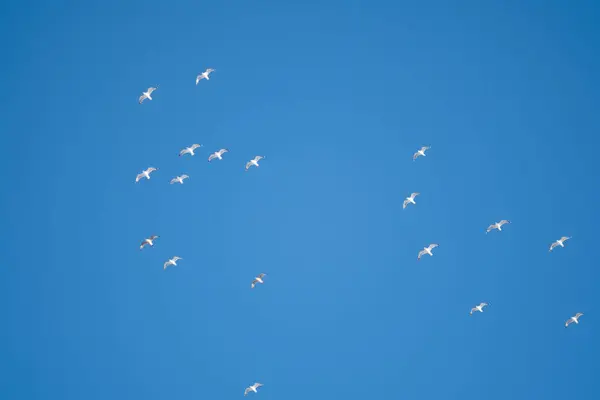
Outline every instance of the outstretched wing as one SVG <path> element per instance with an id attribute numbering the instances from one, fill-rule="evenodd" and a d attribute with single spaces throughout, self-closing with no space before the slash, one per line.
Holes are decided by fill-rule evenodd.
<path id="1" fill-rule="evenodd" d="M 496 224 L 492 224 L 487 228 L 486 232 L 489 232 L 495 228 L 496 228 Z"/>
<path id="2" fill-rule="evenodd" d="M 210 155 L 208 159 L 209 163 L 210 162 L 215 158 L 218 156 L 214 153 Z"/>
<path id="3" fill-rule="evenodd" d="M 151 95 L 153 91 L 154 91 L 158 88 L 153 87 L 149 87 L 147 92 Z"/>
<path id="4" fill-rule="evenodd" d="M 557 242 L 553 242 L 550 247 L 549 250 L 550 251 L 552 251 L 557 245 L 558 247 L 558 243 Z"/>
<path id="5" fill-rule="evenodd" d="M 575 317 L 578 318 L 580 318 L 578 317 L 585 315 L 582 313 L 577 313 Z"/>
<path id="6" fill-rule="evenodd" d="M 188 178 L 189 178 L 189 176 L 185 174 L 179 177 L 183 180 L 184 180 Z"/>
<path id="7" fill-rule="evenodd" d="M 178 182 L 178 179 L 177 178 L 173 178 L 172 180 L 171 178 L 170 184 L 175 184 L 173 183 Z"/>
<path id="8" fill-rule="evenodd" d="M 145 239 L 141 244 L 140 246 L 140 250 L 144 248 L 148 243 Z"/>
<path id="9" fill-rule="evenodd" d="M 424 152 L 429 149 L 431 148 L 428 146 L 423 146 L 421 149 L 422 152 Z"/>
<path id="10" fill-rule="evenodd" d="M 426 255 L 426 251 L 425 250 L 421 250 L 418 254 L 418 259 L 420 259 L 425 253 Z"/>
<path id="11" fill-rule="evenodd" d="M 435 248 L 439 246 L 439 244 L 432 243 L 434 244 L 430 244 L 430 246 L 428 247 L 430 251 Z"/>
<path id="12" fill-rule="evenodd" d="M 417 159 L 420 154 L 418 153 L 420 152 L 415 152 L 413 155 L 413 161 Z"/>
<path id="13" fill-rule="evenodd" d="M 191 147 L 192 150 L 194 150 L 202 146 L 199 144 L 193 144 Z"/>
<path id="14" fill-rule="evenodd" d="M 203 75 L 201 74 L 199 74 L 196 79 L 196 85 L 198 84 L 201 79 L 203 79 Z"/>
<path id="15" fill-rule="evenodd" d="M 501 226 L 505 224 L 509 224 L 511 222 L 507 220 L 502 220 L 497 224 Z"/>
<path id="16" fill-rule="evenodd" d="M 564 236 L 562 237 L 561 237 L 560 241 L 563 242 L 570 239 L 570 237 L 566 237 Z"/>
<path id="17" fill-rule="evenodd" d="M 414 193 L 412 193 L 410 197 L 414 200 L 419 194 L 420 196 L 420 193 L 416 192 Z"/>
<path id="18" fill-rule="evenodd" d="M 150 240 L 155 240 L 156 239 L 160 237 L 157 235 L 152 235 L 150 238 Z"/>
<path id="19" fill-rule="evenodd" d="M 265 157 L 263 156 L 256 156 L 254 159 L 254 161 L 258 162 L 259 161 Z"/>
<path id="20" fill-rule="evenodd" d="M 145 174 L 141 173 L 137 175 L 136 178 L 136 183 L 143 177 L 145 176 L 143 175 Z"/>
<path id="21" fill-rule="evenodd" d="M 408 198 L 407 200 L 406 198 L 403 203 L 403 208 L 404 210 L 407 206 L 409 202 Z"/>
<path id="22" fill-rule="evenodd" d="M 247 162 L 245 166 L 245 170 L 247 171 L 252 165 L 252 162 Z"/>
<path id="23" fill-rule="evenodd" d="M 220 155 L 224 155 L 223 154 L 228 152 L 230 150 L 226 149 L 220 149 L 219 152 Z"/>
<path id="24" fill-rule="evenodd" d="M 185 154 L 189 153 L 189 149 L 188 148 L 184 148 L 186 149 L 181 150 L 179 154 L 179 156 L 181 156 Z"/>
<path id="25" fill-rule="evenodd" d="M 143 104 L 141 103 L 147 98 L 146 94 L 142 94 L 139 98 L 139 104 Z"/>
<path id="26" fill-rule="evenodd" d="M 244 396 L 246 396 L 251 389 L 250 388 L 246 388 L 244 392 Z"/>

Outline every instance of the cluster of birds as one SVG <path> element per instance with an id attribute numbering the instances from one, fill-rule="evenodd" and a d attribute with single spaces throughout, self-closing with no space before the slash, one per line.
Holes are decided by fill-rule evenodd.
<path id="1" fill-rule="evenodd" d="M 417 260 L 419 260 L 425 255 L 433 256 L 432 250 L 440 245 L 436 243 L 432 243 L 422 249 L 418 254 Z M 152 171 L 157 171 L 159 168 L 149 167 L 136 176 L 136 183 L 145 178 L 150 181 Z M 503 225 L 510 224 L 509 220 L 504 219 L 488 226 L 486 230 L 486 234 L 495 229 L 501 232 Z M 197 149 L 203 146 L 200 144 L 194 144 L 183 149 L 179 153 L 180 157 L 188 154 L 193 157 Z M 148 88 L 139 98 L 139 104 L 141 104 L 147 99 L 152 101 L 152 94 L 159 86 Z M 230 152 L 225 147 L 209 155 L 208 163 L 215 159 L 222 160 L 224 154 Z M 216 70 L 209 68 L 196 76 L 196 86 L 203 79 L 210 80 L 210 74 Z M 418 192 L 413 192 L 403 201 L 403 210 L 410 204 L 416 205 L 415 198 L 421 194 Z M 147 246 L 153 247 L 155 240 L 160 237 L 157 235 L 153 235 L 141 241 L 140 250 Z M 245 171 L 248 171 L 252 166 L 259 167 L 259 161 L 265 158 L 264 156 L 256 156 L 245 164 Z M 432 146 L 423 146 L 413 154 L 413 162 L 419 157 L 425 157 L 427 152 Z M 165 270 L 170 266 L 177 266 L 177 262 L 183 259 L 177 255 L 163 263 L 163 269 Z M 572 238 L 564 236 L 551 244 L 549 249 L 550 253 L 556 246 L 565 247 L 564 242 Z M 266 273 L 260 273 L 255 277 L 251 283 L 251 287 L 253 290 L 258 283 L 263 284 Z M 567 327 L 572 323 L 579 324 L 579 318 L 584 314 L 579 312 L 565 322 L 565 327 Z M 257 382 L 245 389 L 244 396 L 251 392 L 257 393 L 257 389 L 264 384 Z M 483 302 L 471 308 L 470 315 L 476 312 L 483 312 L 488 303 Z M 189 178 L 187 174 L 182 174 L 171 179 L 170 184 L 178 183 L 183 184 L 185 179 Z"/>

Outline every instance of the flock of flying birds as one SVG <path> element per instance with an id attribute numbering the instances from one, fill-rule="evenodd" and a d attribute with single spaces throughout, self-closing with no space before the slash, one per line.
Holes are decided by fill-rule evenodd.
<path id="1" fill-rule="evenodd" d="M 417 259 L 419 260 L 425 255 L 433 256 L 432 250 L 440 245 L 436 243 L 432 243 L 420 250 Z M 136 183 L 145 178 L 150 181 L 152 171 L 157 171 L 159 168 L 149 167 L 136 176 Z M 500 221 L 492 224 L 486 229 L 486 234 L 495 229 L 502 232 L 502 227 L 506 224 L 511 224 L 509 220 L 504 219 Z M 180 157 L 188 154 L 194 157 L 196 149 L 203 146 L 200 144 L 194 144 L 181 150 L 179 154 Z M 159 86 L 148 88 L 139 98 L 139 104 L 141 104 L 147 99 L 152 101 L 152 94 Z M 215 159 L 222 160 L 225 153 L 230 152 L 225 147 L 209 155 L 208 163 Z M 210 74 L 216 70 L 209 68 L 196 76 L 196 86 L 203 79 L 210 80 Z M 265 158 L 264 156 L 256 156 L 245 164 L 245 171 L 248 171 L 252 166 L 259 167 L 259 161 Z M 141 242 L 140 251 L 147 245 L 153 248 L 155 240 L 160 237 L 157 235 L 152 235 Z M 550 244 L 549 253 L 558 246 L 565 247 L 564 242 L 572 238 L 564 236 Z M 421 193 L 415 192 L 404 200 L 403 205 L 403 210 L 410 204 L 416 205 L 415 198 Z M 413 162 L 420 156 L 425 157 L 427 152 L 432 146 L 424 146 L 413 154 Z M 182 260 L 180 256 L 175 256 L 162 264 L 165 270 L 170 266 L 177 266 L 177 261 Z M 266 273 L 261 273 L 255 277 L 251 283 L 251 288 L 254 289 L 257 283 L 263 284 Z M 251 392 L 257 393 L 257 389 L 264 385 L 257 382 L 245 389 L 244 396 Z M 476 312 L 483 312 L 488 303 L 483 302 L 471 308 L 470 315 Z M 579 312 L 575 316 L 569 318 L 565 323 L 566 328 L 572 323 L 579 324 L 579 318 L 584 314 Z M 185 174 L 175 177 L 170 180 L 170 184 L 178 183 L 183 184 L 185 179 L 190 177 Z"/>

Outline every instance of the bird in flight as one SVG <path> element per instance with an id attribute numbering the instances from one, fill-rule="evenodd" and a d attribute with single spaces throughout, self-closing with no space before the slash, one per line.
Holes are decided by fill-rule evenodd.
<path id="1" fill-rule="evenodd" d="M 221 150 L 217 151 L 216 152 L 211 154 L 208 159 L 208 162 L 211 162 L 213 159 L 217 158 L 220 160 L 222 160 L 222 155 L 230 150 L 226 149 L 220 149 Z"/>
<path id="2" fill-rule="evenodd" d="M 155 235 L 151 236 L 151 237 L 144 239 L 140 246 L 140 250 L 142 250 L 146 245 L 150 245 L 152 248 L 154 244 L 153 243 L 155 239 L 159 238 L 159 236 Z"/>
<path id="3" fill-rule="evenodd" d="M 149 167 L 136 176 L 136 183 L 140 181 L 139 180 L 145 177 L 145 178 L 149 180 L 150 179 L 150 175 L 153 171 L 157 171 L 158 169 L 153 167 Z"/>
<path id="4" fill-rule="evenodd" d="M 579 323 L 578 321 L 579 317 L 583 316 L 583 313 L 577 313 L 576 315 L 572 317 L 568 320 L 566 321 L 565 326 L 566 327 L 568 327 L 569 324 L 573 323 L 573 322 L 577 324 Z"/>
<path id="5" fill-rule="evenodd" d="M 158 88 L 158 86 L 156 87 L 151 87 L 139 97 L 139 104 L 143 104 L 141 103 L 146 99 L 152 100 L 151 93 L 154 91 Z"/>
<path id="6" fill-rule="evenodd" d="M 430 146 L 423 146 L 422 148 L 415 153 L 414 153 L 413 157 L 413 161 L 414 161 L 420 156 L 426 156 L 425 151 L 431 148 Z"/>
<path id="7" fill-rule="evenodd" d="M 251 284 L 251 286 L 252 290 L 256 285 L 256 283 L 264 284 L 263 278 L 267 275 L 264 273 L 262 273 L 255 277 Z"/>
<path id="8" fill-rule="evenodd" d="M 262 386 L 264 385 L 262 384 L 257 382 L 252 385 L 246 388 L 244 394 L 245 397 L 250 391 L 257 393 L 257 389 Z"/>
<path id="9" fill-rule="evenodd" d="M 199 82 L 199 81 L 203 79 L 210 80 L 209 75 L 211 74 L 209 73 L 215 72 L 215 70 L 210 68 L 209 67 L 206 71 L 198 75 L 196 79 L 196 86 Z"/>
<path id="10" fill-rule="evenodd" d="M 486 233 L 488 233 L 492 230 L 495 229 L 499 229 L 497 230 L 502 231 L 501 227 L 505 224 L 509 224 L 511 222 L 507 220 L 500 220 L 502 221 L 492 224 L 487 228 Z"/>
<path id="11" fill-rule="evenodd" d="M 200 144 L 194 144 L 189 147 L 187 147 L 184 149 L 180 151 L 179 155 L 180 157 L 186 154 L 191 154 L 189 155 L 193 156 L 195 155 L 194 150 L 203 146 Z"/>
<path id="12" fill-rule="evenodd" d="M 177 261 L 183 259 L 177 256 L 176 256 L 171 259 L 165 262 L 163 266 L 163 268 L 165 271 L 167 267 L 171 265 L 174 266 L 178 265 L 177 264 Z"/>
<path id="13" fill-rule="evenodd" d="M 262 156 L 256 156 L 255 158 L 246 163 L 245 169 L 247 172 L 249 168 L 254 165 L 254 166 L 259 167 L 258 161 L 266 157 Z"/>
<path id="14" fill-rule="evenodd" d="M 550 245 L 549 252 L 551 252 L 556 246 L 565 247 L 564 244 L 565 241 L 570 239 L 572 237 L 568 237 L 564 236 L 558 240 L 554 242 Z"/>
<path id="15" fill-rule="evenodd" d="M 420 195 L 420 193 L 416 192 L 418 193 L 413 193 L 408 197 L 404 200 L 403 205 L 403 209 L 405 209 L 409 203 L 415 204 L 416 206 L 416 202 L 414 200 L 416 196 Z"/>
<path id="16" fill-rule="evenodd" d="M 171 178 L 170 184 L 176 183 L 177 182 L 181 184 L 183 184 L 185 179 L 189 178 L 189 176 L 185 174 L 184 175 L 178 176 L 172 179 Z"/>
<path id="17" fill-rule="evenodd" d="M 418 259 L 419 261 L 421 257 L 426 254 L 433 256 L 432 252 L 432 248 L 433 249 L 439 246 L 439 244 L 431 244 L 427 247 L 426 247 L 418 253 Z"/>
<path id="18" fill-rule="evenodd" d="M 483 312 L 483 308 L 489 304 L 483 302 L 478 305 L 472 308 L 470 312 L 470 316 L 471 315 L 476 311 Z"/>

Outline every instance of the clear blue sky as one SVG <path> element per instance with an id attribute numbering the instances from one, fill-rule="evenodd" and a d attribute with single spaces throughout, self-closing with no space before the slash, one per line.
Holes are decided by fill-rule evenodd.
<path id="1" fill-rule="evenodd" d="M 468 399 L 598 399 L 597 373 L 600 296 L 596 248 L 599 199 L 598 174 L 600 5 L 593 1 L 191 1 L 143 1 L 63 2 L 17 1 L 0 5 L 1 80 L 0 167 L 3 176 L 0 287 L 0 398 L 9 400 L 242 399 L 244 388 L 257 380 L 265 384 L 253 398 L 259 400 Z M 432 241 L 440 244 L 434 255 L 417 262 L 417 252 Z M 160 85 L 152 101 L 138 105 L 138 96 L 151 85 Z M 196 157 L 177 157 L 180 149 L 193 143 L 203 144 Z M 513 222 L 501 232 L 484 233 L 487 225 L 504 218 Z M 137 173 L 150 166 L 159 168 L 150 181 L 133 182 Z M 222 161 L 207 163 L 207 155 L 223 146 L 231 150 Z M 565 247 L 548 254 L 550 243 L 564 235 L 574 237 Z M 259 168 L 244 173 L 244 163 L 256 155 L 266 155 Z M 402 200 L 413 191 L 421 192 L 416 205 L 402 210 Z M 266 283 L 251 291 L 249 282 L 259 272 L 267 272 Z M 196 73 L 215 67 L 211 80 L 195 85 Z M 155 247 L 138 250 L 142 238 L 160 234 Z M 577 312 L 585 313 L 579 325 L 564 329 L 564 322 Z M 427 157 L 412 161 L 412 155 L 421 145 L 432 145 Z M 468 316 L 471 307 L 483 301 L 491 304 L 483 314 Z M 163 272 L 162 263 L 176 254 L 184 260 Z M 185 173 L 191 177 L 184 185 L 169 185 L 170 178 Z"/>

